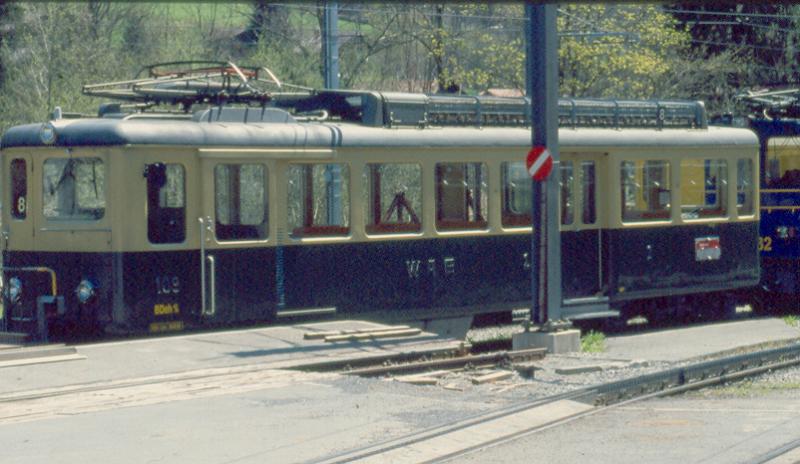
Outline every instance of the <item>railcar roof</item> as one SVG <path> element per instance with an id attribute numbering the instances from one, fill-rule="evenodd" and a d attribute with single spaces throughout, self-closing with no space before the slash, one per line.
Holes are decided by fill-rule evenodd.
<path id="1" fill-rule="evenodd" d="M 197 122 L 185 120 L 119 119 L 90 118 L 86 119 L 63 119 L 50 122 L 56 134 L 53 144 L 44 144 L 40 134 L 45 124 L 28 124 L 10 128 L 0 139 L 0 148 L 57 146 L 62 147 L 142 145 L 216 147 L 306 147 L 311 148 L 352 147 L 526 147 L 531 145 L 530 128 L 508 127 L 455 127 L 397 128 L 367 127 L 359 124 L 322 122 L 266 123 Z M 648 129 L 560 128 L 559 133 L 559 144 L 566 147 L 639 146 L 643 147 L 668 145 L 677 147 L 758 145 L 756 135 L 748 129 L 721 127 L 710 127 L 701 129 Z"/>

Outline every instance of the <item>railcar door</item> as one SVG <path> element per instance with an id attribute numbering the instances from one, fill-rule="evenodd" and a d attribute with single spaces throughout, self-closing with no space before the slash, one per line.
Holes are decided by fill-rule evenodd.
<path id="1" fill-rule="evenodd" d="M 320 151 L 316 153 L 308 153 L 304 160 L 294 159 L 281 164 L 280 199 L 287 199 L 279 212 L 278 222 L 281 226 L 276 271 L 276 283 L 278 299 L 278 317 L 304 318 L 336 314 L 344 301 L 351 304 L 358 301 L 359 290 L 346 284 L 354 281 L 354 272 L 364 268 L 361 246 L 349 242 L 351 213 L 350 202 L 350 166 L 346 163 L 330 161 L 332 152 Z"/>
<path id="2" fill-rule="evenodd" d="M 567 153 L 562 156 L 560 172 L 560 215 L 562 235 L 562 288 L 566 308 L 572 303 L 599 303 L 607 298 L 607 288 L 605 284 L 608 253 L 604 230 L 606 228 L 607 204 L 599 200 L 608 196 L 608 187 L 598 180 L 605 171 L 606 159 L 605 155 Z"/>
<path id="3" fill-rule="evenodd" d="M 202 200 L 202 214 L 197 224 L 200 230 L 201 301 L 203 319 L 218 323 L 229 323 L 270 319 L 274 314 L 275 304 L 274 275 L 274 237 L 270 237 L 269 226 L 269 199 L 273 196 L 270 191 L 273 183 L 268 175 L 275 170 L 273 162 L 260 157 L 238 157 L 234 154 L 230 157 L 220 154 L 205 157 L 201 152 Z"/>

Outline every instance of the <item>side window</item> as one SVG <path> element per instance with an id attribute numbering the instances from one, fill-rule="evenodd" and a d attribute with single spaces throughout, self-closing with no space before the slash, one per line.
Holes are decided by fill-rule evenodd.
<path id="1" fill-rule="evenodd" d="M 659 220 L 668 220 L 670 216 L 671 201 L 670 178 L 670 163 L 664 160 L 639 160 L 635 161 L 622 161 L 621 166 L 621 177 L 622 221 L 627 222 L 635 222 Z"/>
<path id="2" fill-rule="evenodd" d="M 753 163 L 752 159 L 739 159 L 737 162 L 738 171 L 737 178 L 737 208 L 739 216 L 752 215 L 754 211 L 754 201 L 753 184 L 754 180 Z"/>
<path id="3" fill-rule="evenodd" d="M 215 195 L 215 234 L 218 240 L 266 239 L 268 233 L 267 171 L 264 166 L 259 164 L 217 164 L 214 169 Z"/>
<path id="4" fill-rule="evenodd" d="M 147 180 L 147 197 L 148 240 L 152 243 L 179 243 L 184 241 L 186 233 L 185 186 L 185 170 L 182 164 L 173 164 L 153 163 L 146 166 L 145 173 Z"/>
<path id="5" fill-rule="evenodd" d="M 487 229 L 487 169 L 485 163 L 441 163 L 436 165 L 436 227 L 441 230 L 476 229 Z"/>
<path id="6" fill-rule="evenodd" d="M 502 203 L 503 207 L 502 216 L 502 224 L 505 227 L 522 226 L 530 226 L 532 223 L 531 217 L 532 205 L 532 181 L 525 167 L 524 162 L 506 162 L 501 164 L 502 176 Z"/>
<path id="7" fill-rule="evenodd" d="M 97 220 L 103 217 L 106 206 L 104 164 L 100 158 L 54 158 L 45 160 L 43 167 L 43 213 L 46 218 L 53 220 Z"/>
<path id="8" fill-rule="evenodd" d="M 369 186 L 365 194 L 365 202 L 367 223 L 366 232 L 372 234 L 399 232 L 421 232 L 422 195 L 421 180 L 421 167 L 416 164 L 368 164 L 364 171 L 364 185 Z"/>
<path id="9" fill-rule="evenodd" d="M 767 149 L 766 188 L 771 189 L 800 189 L 800 165 L 798 162 L 798 151 L 796 146 L 786 137 L 771 137 L 768 142 Z"/>
<path id="10" fill-rule="evenodd" d="M 11 184 L 11 213 L 13 218 L 18 219 L 25 219 L 27 215 L 27 162 L 23 159 L 13 159 L 10 164 Z"/>
<path id="11" fill-rule="evenodd" d="M 311 236 L 341 236 L 349 234 L 349 173 L 348 166 L 343 164 L 291 164 L 288 169 L 288 197 L 287 204 L 288 222 L 291 236 L 296 238 Z"/>
<path id="12" fill-rule="evenodd" d="M 709 217 L 724 217 L 727 213 L 727 161 L 717 159 L 683 159 L 680 166 L 681 178 L 681 217 L 688 220 Z"/>
<path id="13" fill-rule="evenodd" d="M 582 220 L 583 224 L 594 224 L 597 218 L 596 209 L 596 170 L 594 161 L 581 161 L 581 187 L 583 204 L 582 215 Z"/>
<path id="14" fill-rule="evenodd" d="M 562 161 L 560 169 L 561 177 L 559 182 L 560 190 L 560 212 L 562 225 L 571 225 L 574 221 L 574 176 L 573 163 L 570 161 Z"/>
<path id="15" fill-rule="evenodd" d="M 639 198 L 641 189 L 641 179 L 637 179 L 636 163 L 632 161 L 623 161 L 620 166 L 621 189 L 622 211 L 622 220 L 628 220 L 632 219 L 637 208 L 637 198 Z"/>

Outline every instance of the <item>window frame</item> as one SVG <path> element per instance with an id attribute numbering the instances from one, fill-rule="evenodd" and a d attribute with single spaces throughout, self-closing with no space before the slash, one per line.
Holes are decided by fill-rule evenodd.
<path id="1" fill-rule="evenodd" d="M 29 204 L 28 185 L 29 187 L 28 176 L 28 160 L 24 158 L 12 158 L 9 164 L 9 170 L 11 179 L 10 186 L 10 193 L 11 197 L 10 206 L 10 215 L 12 220 L 16 220 L 23 221 L 27 219 L 27 213 Z M 21 186 L 17 175 L 20 171 L 22 175 Z M 20 163 L 17 162 L 21 162 L 21 170 L 17 167 Z"/>
<path id="2" fill-rule="evenodd" d="M 213 167 L 212 172 L 213 185 L 214 227 L 216 239 L 221 242 L 264 241 L 269 238 L 269 214 L 270 208 L 269 201 L 270 175 L 269 168 L 265 163 L 257 162 L 216 162 Z M 242 167 L 251 167 L 260 168 L 262 185 L 261 194 L 261 202 L 258 209 L 262 219 L 259 223 L 252 223 L 242 222 L 243 205 L 248 199 L 244 198 L 242 186 L 246 184 L 242 179 Z M 228 223 L 220 220 L 221 202 L 222 197 L 227 199 Z M 220 187 L 222 167 L 227 171 L 226 197 L 221 196 Z"/>
<path id="3" fill-rule="evenodd" d="M 286 183 L 285 199 L 286 203 L 285 218 L 289 237 L 293 239 L 318 238 L 336 238 L 349 237 L 352 233 L 352 201 L 350 197 L 350 189 L 353 182 L 350 163 L 344 162 L 330 162 L 322 161 L 305 163 L 301 162 L 289 162 L 286 167 Z M 325 197 L 316 197 L 315 181 L 319 181 L 319 174 L 314 171 L 315 166 L 327 170 L 336 166 L 340 167 L 341 193 L 342 225 L 323 223 L 314 220 L 314 205 L 318 198 L 323 198 L 324 203 L 328 202 L 327 193 Z M 301 169 L 299 177 L 300 185 L 294 189 L 299 189 L 299 226 L 290 216 L 294 205 L 290 198 L 294 192 L 291 184 L 295 175 L 292 171 L 297 168 Z M 325 179 L 326 174 L 322 173 L 322 178 L 325 182 L 327 188 L 330 181 Z M 332 170 L 328 173 L 336 172 Z"/>
<path id="4" fill-rule="evenodd" d="M 84 156 L 59 157 L 55 156 L 44 158 L 41 164 L 41 216 L 45 221 L 55 223 L 97 223 L 105 219 L 108 206 L 108 195 L 106 162 L 103 156 L 96 154 L 88 154 Z M 94 208 L 79 204 L 81 197 L 81 182 L 84 178 L 75 173 L 81 173 L 81 168 L 87 161 L 91 161 L 93 171 L 93 175 L 97 175 L 95 166 L 99 164 L 102 169 L 102 194 L 96 194 L 101 207 Z M 57 203 L 51 210 L 56 211 L 61 207 L 57 204 L 65 198 L 57 194 L 57 189 L 61 188 L 61 182 L 67 179 L 67 173 L 72 180 L 71 192 L 72 210 L 78 209 L 79 215 L 73 214 L 68 216 L 48 214 L 49 202 Z M 57 179 L 48 177 L 48 163 L 65 163 L 60 167 L 61 173 Z M 94 185 L 95 189 L 99 186 L 95 178 Z M 48 187 L 52 188 L 50 192 L 46 191 Z"/>
<path id="5" fill-rule="evenodd" d="M 484 231 L 489 229 L 490 191 L 489 187 L 490 163 L 483 161 L 441 161 L 434 163 L 434 209 L 436 230 L 441 232 L 458 231 Z M 452 188 L 447 182 L 460 180 L 463 187 L 460 193 L 458 187 Z M 451 213 L 462 208 L 458 217 L 451 217 Z M 458 203 L 447 202 L 449 197 L 458 198 Z M 476 198 L 474 186 L 480 187 Z M 449 179 L 443 179 L 445 174 L 453 176 Z M 460 175 L 452 168 L 460 168 Z M 447 166 L 452 167 L 448 172 L 444 170 Z M 470 179 L 471 174 L 475 179 Z"/>
<path id="6" fill-rule="evenodd" d="M 756 214 L 757 208 L 756 206 L 758 197 L 756 193 L 756 187 L 759 181 L 756 174 L 756 169 L 757 163 L 752 158 L 746 157 L 740 157 L 736 159 L 736 196 L 735 200 L 736 204 L 736 213 L 737 217 L 752 217 Z M 749 166 L 749 182 L 747 183 L 749 189 L 745 194 L 749 200 L 739 204 L 739 196 L 744 190 L 740 188 L 742 179 L 742 174 L 741 164 L 745 160 Z M 749 205 L 749 210 L 743 211 L 744 205 Z"/>
<path id="7" fill-rule="evenodd" d="M 157 162 L 146 165 L 145 170 L 146 179 L 147 213 L 147 241 L 152 245 L 165 245 L 185 243 L 187 236 L 187 196 L 186 188 L 187 170 L 185 165 L 181 163 L 167 163 Z M 175 166 L 180 167 L 182 191 L 181 199 L 183 205 L 176 207 L 161 205 L 162 191 L 169 183 L 169 166 Z M 151 172 L 150 169 L 159 170 L 158 164 L 163 165 L 163 184 L 157 187 L 151 183 L 156 184 L 160 182 L 157 178 L 159 174 Z M 176 220 L 179 226 L 169 228 L 164 225 L 172 225 Z"/>
<path id="8" fill-rule="evenodd" d="M 665 154 L 660 156 L 644 157 L 638 157 L 622 156 L 615 165 L 619 181 L 616 187 L 619 191 L 620 199 L 619 205 L 620 209 L 618 219 L 623 225 L 631 225 L 656 222 L 667 224 L 673 221 L 672 212 L 675 206 L 674 179 L 675 160 Z M 628 200 L 626 193 L 630 184 L 635 187 L 633 194 L 634 205 L 643 204 L 646 208 L 627 209 Z M 653 208 L 649 206 L 654 201 L 661 205 L 663 193 L 668 193 L 667 207 Z M 655 181 L 652 169 L 659 169 L 662 174 L 662 179 L 660 183 Z M 631 162 L 634 168 L 632 177 L 626 175 L 624 166 Z M 633 184 L 626 183 L 626 179 L 633 179 Z M 665 189 L 659 184 L 666 184 L 669 188 Z M 653 200 L 653 194 L 659 195 Z M 663 179 L 664 172 L 667 177 Z M 648 165 L 653 167 L 648 169 Z"/>
<path id="9" fill-rule="evenodd" d="M 500 166 L 501 198 L 501 227 L 505 228 L 524 227 L 532 227 L 532 191 L 533 183 L 523 161 L 501 161 Z M 516 199 L 522 197 L 521 202 Z"/>
<path id="10" fill-rule="evenodd" d="M 423 166 L 417 162 L 410 161 L 408 162 L 368 162 L 364 164 L 364 170 L 362 176 L 362 195 L 364 214 L 364 231 L 368 235 L 405 234 L 403 233 L 418 234 L 423 232 L 424 212 L 423 183 Z M 383 186 L 383 177 L 387 174 L 380 172 L 380 168 L 385 166 L 403 166 L 416 168 L 416 176 L 413 183 L 418 184 L 415 201 L 413 194 L 410 201 L 406 195 L 412 188 L 407 188 L 395 194 L 389 207 L 384 209 Z M 409 220 L 400 221 L 384 220 L 393 216 L 403 218 L 404 210 Z"/>
<path id="11" fill-rule="evenodd" d="M 728 158 L 711 156 L 698 157 L 694 156 L 682 158 L 678 164 L 678 168 L 680 176 L 680 190 L 681 196 L 679 208 L 681 221 L 686 223 L 727 218 L 731 214 L 728 193 L 728 184 L 730 180 L 731 170 Z M 691 176 L 687 169 L 703 170 L 700 192 L 690 191 L 687 185 Z M 713 193 L 715 197 L 713 204 L 706 204 L 710 192 L 707 183 L 712 176 L 715 181 Z M 702 205 L 687 204 L 689 193 L 702 195 Z M 696 213 L 684 210 L 690 207 L 695 207 Z M 719 172 L 724 172 L 724 178 L 720 179 Z M 717 175 L 711 176 L 713 168 Z M 687 166 L 690 162 L 693 166 Z M 715 167 L 713 163 L 719 163 Z"/>

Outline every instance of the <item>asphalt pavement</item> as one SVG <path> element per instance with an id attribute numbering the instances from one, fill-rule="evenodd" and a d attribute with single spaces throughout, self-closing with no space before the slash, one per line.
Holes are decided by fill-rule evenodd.
<path id="1" fill-rule="evenodd" d="M 390 378 L 368 379 L 321 372 L 295 372 L 287 367 L 412 353 L 421 354 L 460 349 L 462 342 L 428 333 L 384 339 L 332 342 L 306 338 L 306 334 L 333 331 L 387 329 L 383 326 L 360 320 L 261 328 L 62 347 L 59 355 L 18 364 L 0 354 L 0 462 L 17 464 L 93 462 L 116 463 L 167 462 L 220 463 L 313 462 L 349 450 L 458 421 L 549 392 L 548 388 L 567 388 L 580 382 L 577 375 L 558 376 L 555 370 L 560 364 L 641 362 L 657 366 L 766 346 L 797 342 L 800 330 L 779 319 L 751 319 L 724 323 L 608 337 L 604 353 L 549 356 L 544 360 L 551 378 L 498 385 L 472 385 L 461 388 L 408 385 Z M 754 450 L 762 451 L 797 434 L 799 405 L 791 401 L 780 403 L 716 404 L 702 398 L 683 404 L 660 403 L 617 410 L 620 415 L 583 422 L 515 443 L 514 448 L 486 448 L 486 453 L 463 458 L 467 462 L 677 462 L 739 462 L 734 447 L 746 437 Z M 720 448 L 672 449 L 681 438 L 691 436 L 694 444 L 716 431 Z M 642 454 L 631 450 L 631 444 L 648 447 Z M 729 423 L 715 428 L 709 416 Z M 759 434 L 773 434 L 757 446 Z"/>

